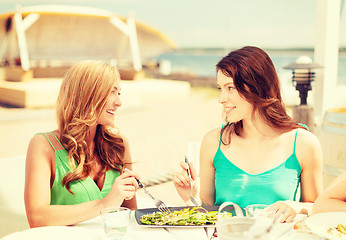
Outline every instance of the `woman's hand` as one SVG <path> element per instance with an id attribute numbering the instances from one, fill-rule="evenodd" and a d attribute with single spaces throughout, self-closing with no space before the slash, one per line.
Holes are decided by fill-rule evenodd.
<path id="1" fill-rule="evenodd" d="M 297 214 L 297 211 L 292 207 L 284 201 L 279 201 L 269 206 L 267 211 L 274 211 L 276 216 L 274 216 L 279 218 L 278 221 L 282 222 L 280 223 L 286 222 L 288 223 L 293 221 Z"/>
<path id="2" fill-rule="evenodd" d="M 107 202 L 107 203 L 111 204 L 109 205 L 114 207 L 115 203 L 120 203 L 117 205 L 121 205 L 124 200 L 129 200 L 133 198 L 138 188 L 139 187 L 137 182 L 136 179 L 139 179 L 139 176 L 132 171 L 127 169 L 120 176 L 116 178 L 111 189 L 109 193 L 105 198 Z"/>
<path id="3" fill-rule="evenodd" d="M 199 195 L 200 187 L 200 181 L 199 177 L 197 173 L 193 167 L 193 163 L 190 163 L 190 169 L 192 181 L 191 180 L 192 186 L 192 190 L 191 187 L 189 177 L 187 171 L 189 167 L 186 162 L 181 162 L 180 165 L 182 167 L 183 171 L 179 173 L 175 176 L 173 180 L 175 188 L 176 188 L 178 193 L 184 202 L 188 202 L 190 199 L 190 193 L 195 199 Z"/>

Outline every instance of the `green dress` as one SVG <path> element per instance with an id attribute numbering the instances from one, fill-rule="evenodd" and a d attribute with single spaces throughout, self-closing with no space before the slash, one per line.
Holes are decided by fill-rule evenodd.
<path id="1" fill-rule="evenodd" d="M 55 152 L 55 158 L 56 164 L 55 177 L 53 185 L 51 188 L 51 205 L 72 205 L 95 200 L 102 199 L 109 193 L 114 181 L 120 174 L 118 171 L 111 169 L 106 172 L 104 184 L 101 191 L 95 182 L 89 177 L 85 179 L 71 182 L 70 188 L 73 194 L 70 193 L 62 183 L 64 177 L 70 170 L 70 165 L 68 159 L 68 152 L 64 148 L 61 150 L 57 150 L 49 139 L 46 134 L 42 133 L 38 133 L 44 135 L 47 139 L 53 148 Z M 60 142 L 54 134 L 49 132 L 49 134 L 53 135 L 62 147 L 63 147 Z"/>

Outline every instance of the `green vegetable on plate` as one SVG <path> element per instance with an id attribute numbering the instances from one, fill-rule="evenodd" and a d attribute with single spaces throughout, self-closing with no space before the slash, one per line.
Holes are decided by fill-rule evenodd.
<path id="1" fill-rule="evenodd" d="M 142 224 L 149 225 L 165 225 L 186 226 L 194 226 L 207 225 L 211 225 L 215 224 L 217 217 L 217 211 L 213 211 L 205 212 L 198 211 L 198 206 L 193 208 L 184 208 L 178 211 L 168 212 L 169 213 L 155 212 L 151 213 L 141 216 L 140 221 Z M 228 213 L 230 217 L 233 214 Z"/>

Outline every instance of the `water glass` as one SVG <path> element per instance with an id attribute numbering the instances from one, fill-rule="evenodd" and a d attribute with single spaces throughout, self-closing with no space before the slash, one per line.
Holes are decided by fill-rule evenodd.
<path id="1" fill-rule="evenodd" d="M 254 215 L 253 217 L 248 216 L 243 216 L 242 210 L 240 208 L 237 204 L 229 202 L 224 202 L 220 207 L 218 213 L 218 217 L 216 225 L 219 240 L 264 240 L 268 239 L 268 234 L 267 230 L 271 224 L 272 220 L 266 216 L 258 216 Z M 225 217 L 222 211 L 227 205 L 233 205 L 237 216 Z"/>
<path id="2" fill-rule="evenodd" d="M 107 240 L 119 240 L 123 239 L 126 234 L 130 219 L 131 214 L 131 210 L 127 208 L 123 207 L 110 207 L 112 208 L 107 208 L 103 209 L 100 211 L 103 223 L 105 233 L 106 237 Z"/>
<path id="3" fill-rule="evenodd" d="M 251 204 L 253 205 L 249 205 L 245 208 L 246 214 L 247 216 L 252 217 L 262 216 L 271 217 L 273 214 L 273 212 L 269 212 L 265 209 L 269 207 L 269 205 L 261 204 Z"/>

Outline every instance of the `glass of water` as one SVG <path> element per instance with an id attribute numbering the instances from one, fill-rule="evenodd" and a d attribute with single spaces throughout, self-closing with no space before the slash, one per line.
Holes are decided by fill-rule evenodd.
<path id="1" fill-rule="evenodd" d="M 100 211 L 103 223 L 105 233 L 106 237 L 107 240 L 119 240 L 123 239 L 126 234 L 130 219 L 131 214 L 131 210 L 127 208 L 123 207 L 111 207 L 109 208 L 105 208 Z"/>
<path id="2" fill-rule="evenodd" d="M 245 208 L 246 214 L 247 216 L 251 217 L 262 216 L 266 216 L 268 217 L 273 215 L 273 212 L 271 211 L 267 211 L 267 209 L 269 206 L 270 205 L 260 204 L 252 204 L 254 205 L 249 205 Z"/>
<path id="3" fill-rule="evenodd" d="M 262 216 L 262 214 L 256 215 L 258 214 L 250 215 L 247 211 L 247 216 L 243 216 L 243 212 L 237 204 L 229 202 L 224 202 L 220 207 L 218 211 L 218 216 L 216 224 L 216 227 L 218 235 L 218 239 L 223 240 L 264 240 L 268 239 L 269 232 L 267 230 L 272 225 L 272 220 L 266 216 Z M 225 216 L 221 211 L 228 205 L 233 205 L 236 215 L 234 216 Z M 257 213 L 258 210 L 263 211 L 264 208 L 257 206 L 252 206 Z"/>

